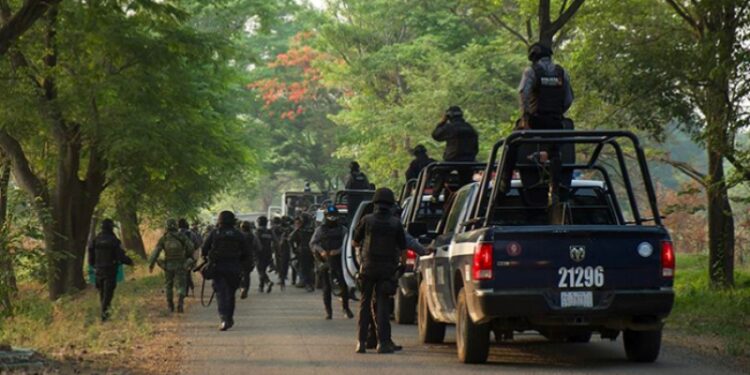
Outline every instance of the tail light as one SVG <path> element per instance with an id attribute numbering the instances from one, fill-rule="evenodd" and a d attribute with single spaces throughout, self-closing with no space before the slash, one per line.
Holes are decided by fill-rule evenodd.
<path id="1" fill-rule="evenodd" d="M 673 243 L 670 241 L 661 241 L 661 254 L 662 276 L 665 278 L 673 278 L 675 273 L 675 256 L 673 247 Z"/>
<path id="2" fill-rule="evenodd" d="M 493 256 L 494 248 L 492 243 L 479 243 L 476 248 L 473 259 L 472 275 L 474 280 L 489 280 L 493 278 Z"/>
<path id="3" fill-rule="evenodd" d="M 417 254 L 411 249 L 407 249 L 406 255 L 406 259 L 405 263 L 406 267 L 413 270 L 416 265 Z"/>

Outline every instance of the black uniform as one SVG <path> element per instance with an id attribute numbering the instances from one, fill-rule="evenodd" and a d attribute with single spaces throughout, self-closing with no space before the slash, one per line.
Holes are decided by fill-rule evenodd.
<path id="1" fill-rule="evenodd" d="M 236 292 L 239 286 L 243 272 L 243 266 L 246 270 L 251 259 L 251 246 L 241 232 L 234 227 L 234 223 L 224 223 L 211 232 L 205 241 L 202 248 L 202 256 L 208 258 L 215 266 L 215 275 L 213 279 L 213 288 L 216 294 L 219 314 L 223 323 L 227 325 L 226 330 L 234 324 L 233 317 L 235 306 Z"/>
<path id="2" fill-rule="evenodd" d="M 313 276 L 314 260 L 309 244 L 315 229 L 311 227 L 309 220 L 301 225 L 302 226 L 293 230 L 289 237 L 292 250 L 297 258 L 299 268 L 298 275 L 301 283 L 310 291 L 314 291 L 314 274 Z"/>
<path id="3" fill-rule="evenodd" d="M 354 170 L 356 171 L 351 171 L 349 176 L 346 182 L 345 187 L 346 190 L 370 190 L 370 184 L 368 179 L 366 175 L 362 172 L 358 170 Z"/>
<path id="4" fill-rule="evenodd" d="M 401 252 L 406 248 L 405 232 L 399 220 L 393 216 L 389 207 L 378 204 L 375 213 L 366 216 L 362 219 L 355 232 L 353 241 L 361 246 L 361 256 L 362 262 L 359 275 L 362 294 L 360 308 L 358 339 L 362 348 L 364 348 L 373 314 L 376 316 L 376 324 L 379 345 L 390 345 L 391 341 L 389 299 L 395 292 L 397 287 L 395 277 Z M 372 311 L 373 293 L 376 298 L 376 312 Z"/>
<path id="5" fill-rule="evenodd" d="M 444 161 L 473 162 L 476 160 L 476 156 L 478 152 L 478 135 L 473 126 L 460 117 L 456 118 L 451 118 L 441 122 L 437 125 L 432 134 L 433 139 L 440 142 L 446 142 L 446 145 L 443 158 Z"/>
<path id="6" fill-rule="evenodd" d="M 412 160 L 405 174 L 406 176 L 406 180 L 416 179 L 419 177 L 419 173 L 427 166 L 436 160 L 431 158 L 425 153 L 421 153 L 414 156 L 416 158 Z"/>
<path id="7" fill-rule="evenodd" d="M 132 259 L 127 256 L 122 248 L 121 243 L 114 233 L 110 231 L 102 230 L 94 239 L 89 246 L 89 254 L 88 263 L 95 269 L 96 285 L 99 292 L 101 307 L 101 316 L 102 320 L 107 320 L 109 309 L 117 283 L 116 279 L 118 264 L 134 265 Z"/>
<path id="8" fill-rule="evenodd" d="M 274 256 L 275 266 L 281 287 L 284 287 L 287 277 L 290 259 L 290 251 L 291 253 L 288 237 L 290 231 L 281 224 L 274 224 L 271 230 L 277 239 L 277 244 L 274 250 L 275 252 Z"/>
<path id="9" fill-rule="evenodd" d="M 332 285 L 335 280 L 341 288 L 342 307 L 346 315 L 351 318 L 352 314 L 349 308 L 349 293 L 343 275 L 341 252 L 344 244 L 344 240 L 347 230 L 345 226 L 337 222 L 326 222 L 317 228 L 310 242 L 310 248 L 317 254 L 322 264 L 320 270 L 320 274 L 323 284 L 323 294 L 324 306 L 329 320 L 332 313 Z M 327 256 L 322 256 L 323 251 L 327 253 Z"/>
<path id="10" fill-rule="evenodd" d="M 267 274 L 268 266 L 272 266 L 273 254 L 278 242 L 277 238 L 271 230 L 265 227 L 261 227 L 256 230 L 256 235 L 260 244 L 257 255 L 257 269 L 260 281 L 259 289 L 263 291 L 264 287 L 268 285 L 268 291 L 269 293 L 273 284 Z"/>
<path id="11" fill-rule="evenodd" d="M 240 231 L 245 238 L 246 241 L 250 247 L 250 255 L 248 259 L 245 263 L 245 267 L 243 269 L 240 285 L 240 288 L 247 290 L 249 289 L 251 280 L 251 273 L 255 267 L 257 262 L 257 256 L 260 246 L 258 242 L 257 237 L 249 230 L 246 231 L 241 228 Z M 243 298 L 246 298 L 246 294 L 247 293 L 243 294 Z"/>

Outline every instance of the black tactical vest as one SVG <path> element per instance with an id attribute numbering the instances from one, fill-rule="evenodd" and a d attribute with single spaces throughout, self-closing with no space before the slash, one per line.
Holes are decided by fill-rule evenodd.
<path id="1" fill-rule="evenodd" d="M 373 214 L 365 217 L 366 227 L 365 238 L 362 251 L 362 266 L 364 274 L 379 274 L 386 276 L 393 273 L 398 263 L 400 253 L 399 244 L 397 237 L 403 230 L 398 219 L 389 214 Z"/>
<path id="2" fill-rule="evenodd" d="M 272 246 L 273 246 L 274 235 L 269 229 L 265 228 L 259 228 L 255 231 L 258 237 L 261 244 L 261 249 L 259 249 L 261 253 L 266 254 L 270 254 L 273 250 Z"/>
<path id="3" fill-rule="evenodd" d="M 239 261 L 243 250 L 243 238 L 241 233 L 237 230 L 233 228 L 218 228 L 214 234 L 212 249 L 209 256 L 216 260 L 222 260 Z"/>
<path id="4" fill-rule="evenodd" d="M 534 91 L 537 103 L 536 110 L 536 115 L 561 117 L 564 113 L 565 89 L 565 74 L 563 68 L 555 64 L 555 70 L 551 75 L 543 67 L 536 63 L 533 67 L 536 78 L 535 90 Z"/>
<path id="5" fill-rule="evenodd" d="M 321 236 L 321 246 L 325 251 L 337 250 L 341 249 L 343 244 L 345 233 L 344 229 L 346 229 L 341 225 L 337 225 L 332 227 L 324 224 L 321 228 L 322 231 Z"/>
<path id="6" fill-rule="evenodd" d="M 366 190 L 370 188 L 369 183 L 365 175 L 361 172 L 352 172 L 350 177 L 350 181 L 349 186 L 347 186 L 348 189 L 361 190 Z"/>
<path id="7" fill-rule="evenodd" d="M 113 234 L 101 233 L 94 238 L 95 263 L 95 267 L 100 267 L 115 266 L 118 262 L 117 251 L 119 246 L 117 238 Z"/>

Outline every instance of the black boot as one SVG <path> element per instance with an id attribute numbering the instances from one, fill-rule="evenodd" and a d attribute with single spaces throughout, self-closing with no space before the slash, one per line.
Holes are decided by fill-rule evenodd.
<path id="1" fill-rule="evenodd" d="M 345 307 L 344 310 L 344 312 L 346 316 L 348 319 L 352 319 L 354 316 L 353 312 L 347 307 Z"/>
<path id="2" fill-rule="evenodd" d="M 174 303 L 172 300 L 169 300 L 168 303 L 168 308 L 169 312 L 174 312 L 175 308 Z"/>
<path id="3" fill-rule="evenodd" d="M 327 320 L 331 320 L 332 318 L 332 309 L 330 307 L 326 307 L 326 312 L 325 319 Z"/>
<path id="4" fill-rule="evenodd" d="M 268 286 L 266 290 L 266 293 L 271 293 L 272 288 L 274 284 L 273 282 L 269 281 L 268 282 Z"/>
<path id="5" fill-rule="evenodd" d="M 177 313 L 184 313 L 184 297 L 180 297 L 178 301 L 177 309 Z"/>
<path id="6" fill-rule="evenodd" d="M 366 343 L 364 342 L 358 342 L 356 349 L 356 353 L 363 354 L 361 353 L 366 353 Z"/>
<path id="7" fill-rule="evenodd" d="M 240 295 L 240 299 L 246 299 L 248 296 L 248 289 L 246 288 L 242 288 L 241 291 Z"/>
<path id="8" fill-rule="evenodd" d="M 379 343 L 377 347 L 377 353 L 380 354 L 389 354 L 394 353 L 394 349 L 389 342 L 385 342 L 383 343 Z"/>

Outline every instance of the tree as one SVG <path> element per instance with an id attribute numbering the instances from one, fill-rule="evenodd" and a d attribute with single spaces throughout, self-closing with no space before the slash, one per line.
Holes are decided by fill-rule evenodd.
<path id="1" fill-rule="evenodd" d="M 49 8 L 55 6 L 61 0 L 26 0 L 17 12 L 13 14 L 8 0 L 0 0 L 0 56 L 4 55 L 13 43 L 31 27 L 38 19 L 42 17 Z"/>
<path id="2" fill-rule="evenodd" d="M 613 3 L 603 1 L 591 2 L 591 13 L 585 16 L 578 31 L 584 34 L 570 47 L 578 50 L 576 58 L 587 92 L 599 94 L 614 109 L 609 116 L 659 135 L 668 126 L 676 122 L 706 148 L 708 167 L 707 172 L 690 171 L 689 175 L 706 186 L 709 245 L 709 272 L 713 286 L 724 287 L 733 285 L 734 241 L 734 222 L 729 192 L 732 184 L 750 179 L 747 155 L 736 143 L 737 133 L 748 126 L 748 111 L 743 105 L 748 99 L 750 64 L 746 48 L 749 11 L 747 1 L 663 1 L 665 2 L 635 1 Z M 736 178 L 728 178 L 724 163 L 732 164 L 737 173 Z"/>
<path id="3" fill-rule="evenodd" d="M 82 266 L 92 215 L 106 187 L 128 185 L 127 178 L 137 178 L 130 187 L 147 189 L 141 192 L 172 192 L 162 203 L 175 204 L 180 192 L 197 191 L 204 197 L 217 190 L 222 178 L 245 166 L 246 155 L 238 137 L 226 136 L 240 133 L 243 124 L 232 96 L 242 91 L 237 79 L 239 69 L 230 66 L 227 52 L 231 47 L 223 36 L 198 31 L 189 22 L 189 14 L 167 3 L 147 1 L 132 2 L 104 1 L 66 4 L 47 13 L 43 32 L 28 35 L 9 56 L 8 63 L 0 68 L 9 73 L 8 88 L 2 100 L 16 111 L 3 111 L 0 147 L 11 160 L 16 181 L 32 198 L 43 226 L 49 263 L 48 289 L 51 299 L 84 286 Z M 170 181 L 177 173 L 184 178 Z"/>

